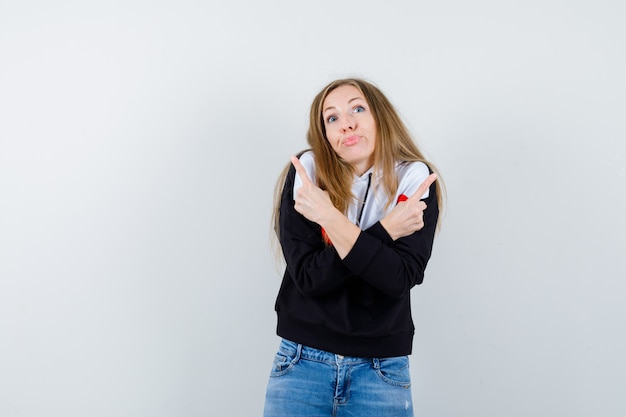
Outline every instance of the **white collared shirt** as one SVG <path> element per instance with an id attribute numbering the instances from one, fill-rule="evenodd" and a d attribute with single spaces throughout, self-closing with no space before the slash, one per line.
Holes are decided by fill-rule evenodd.
<path id="1" fill-rule="evenodd" d="M 385 209 L 388 198 L 382 185 L 380 173 L 375 179 L 372 167 L 361 176 L 354 176 L 352 187 L 353 200 L 348 208 L 347 216 L 349 220 L 364 230 L 370 227 L 385 217 L 393 208 L 396 204 L 391 204 Z M 393 201 L 397 201 L 398 197 L 403 194 L 408 197 L 412 196 L 430 173 L 428 167 L 423 162 L 397 162 L 396 167 L 396 173 L 398 177 L 398 189 Z M 314 155 L 312 151 L 308 151 L 300 156 L 300 161 L 312 181 L 316 182 Z M 297 191 L 302 185 L 301 177 L 296 173 L 294 181 L 293 195 L 295 196 Z M 422 199 L 428 197 L 429 191 L 427 190 Z M 371 175 L 371 183 L 367 186 Z"/>

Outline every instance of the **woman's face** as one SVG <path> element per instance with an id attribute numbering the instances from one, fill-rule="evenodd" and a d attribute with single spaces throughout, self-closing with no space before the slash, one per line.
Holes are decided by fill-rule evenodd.
<path id="1" fill-rule="evenodd" d="M 377 132 L 375 120 L 367 102 L 361 92 L 355 87 L 351 85 L 343 85 L 330 92 L 323 102 L 322 115 L 326 131 L 326 137 L 335 152 L 355 169 L 358 175 L 362 175 L 372 166 Z"/>

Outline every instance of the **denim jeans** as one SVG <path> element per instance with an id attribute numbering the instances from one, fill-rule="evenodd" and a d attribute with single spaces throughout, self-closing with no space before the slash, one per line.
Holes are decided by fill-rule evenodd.
<path id="1" fill-rule="evenodd" d="M 264 417 L 375 417 L 409 417 L 413 415 L 408 357 L 372 358 L 347 357 L 308 347 L 283 339 L 280 344 L 270 375 L 266 395 Z"/>

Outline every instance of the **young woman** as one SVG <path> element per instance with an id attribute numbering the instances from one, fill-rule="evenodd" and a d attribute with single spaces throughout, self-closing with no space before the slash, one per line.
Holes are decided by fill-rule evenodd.
<path id="1" fill-rule="evenodd" d="M 390 102 L 376 86 L 357 78 L 333 81 L 317 95 L 312 104 L 307 138 L 311 149 L 293 158 L 278 182 L 275 205 L 274 224 L 286 263 L 286 268 L 275 306 L 278 317 L 277 334 L 282 338 L 271 372 L 266 395 L 264 417 L 293 416 L 413 416 L 408 363 L 414 332 L 410 303 L 410 289 L 422 282 L 438 223 L 442 192 L 432 165 L 426 161 Z"/>

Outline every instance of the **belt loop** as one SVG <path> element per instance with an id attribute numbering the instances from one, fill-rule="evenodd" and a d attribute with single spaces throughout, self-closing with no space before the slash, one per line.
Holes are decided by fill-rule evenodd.
<path id="1" fill-rule="evenodd" d="M 380 367 L 380 363 L 378 358 L 372 358 L 372 364 L 374 369 L 379 369 Z"/>
<path id="2" fill-rule="evenodd" d="M 292 362 L 293 363 L 297 363 L 300 359 L 302 351 L 303 346 L 302 344 L 298 344 L 297 343 L 296 354 Z"/>

